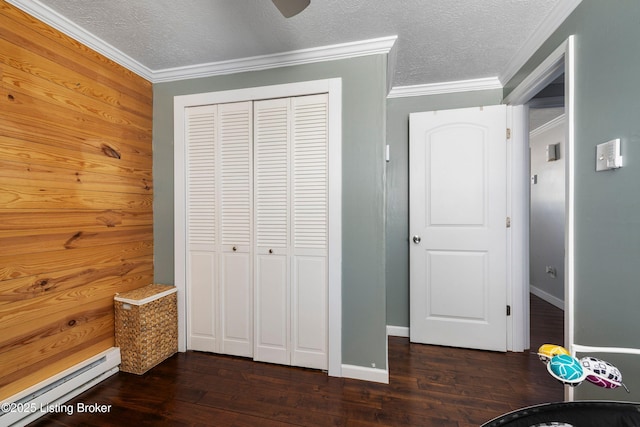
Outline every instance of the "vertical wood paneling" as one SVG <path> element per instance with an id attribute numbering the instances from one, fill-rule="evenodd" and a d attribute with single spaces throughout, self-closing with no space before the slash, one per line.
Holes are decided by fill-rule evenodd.
<path id="1" fill-rule="evenodd" d="M 7 397 L 114 345 L 113 295 L 151 283 L 153 278 L 152 86 L 149 82 L 1 0 L 0 5 L 0 400 Z"/>

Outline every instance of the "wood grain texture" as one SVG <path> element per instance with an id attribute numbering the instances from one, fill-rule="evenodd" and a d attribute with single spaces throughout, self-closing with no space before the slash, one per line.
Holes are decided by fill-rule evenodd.
<path id="1" fill-rule="evenodd" d="M 69 251 L 63 250 L 54 252 L 34 253 L 27 259 L 22 255 L 12 254 L 0 257 L 0 280 L 5 281 L 38 275 L 45 278 L 50 271 L 63 271 L 74 268 L 99 268 L 103 265 L 124 262 L 128 260 L 144 256 L 153 257 L 153 248 L 150 241 L 137 242 L 119 243 L 115 245 L 104 245 L 95 247 L 78 249 L 70 256 Z M 87 266 L 84 259 L 93 259 L 93 266 Z M 2 289 L 6 289 L 2 284 Z"/>
<path id="2" fill-rule="evenodd" d="M 114 345 L 113 295 L 153 283 L 152 84 L 147 81 L 7 3 L 0 0 L 0 399 L 10 396 Z"/>
<path id="3" fill-rule="evenodd" d="M 117 425 L 193 426 L 412 426 L 476 427 L 504 413 L 524 407 L 563 399 L 564 387 L 547 373 L 545 367 L 534 353 L 502 353 L 415 344 L 409 343 L 407 338 L 389 337 L 389 385 L 332 377 L 318 371 L 254 362 L 248 359 L 195 352 L 180 353 L 153 368 L 143 376 L 119 373 L 67 403 L 74 406 L 78 403 L 111 405 L 110 412 L 102 414 L 74 413 L 71 417 L 63 413 L 47 415 L 30 426 L 87 426 L 102 427 Z M 545 342 L 562 342 L 562 311 L 532 296 L 532 337 Z"/>

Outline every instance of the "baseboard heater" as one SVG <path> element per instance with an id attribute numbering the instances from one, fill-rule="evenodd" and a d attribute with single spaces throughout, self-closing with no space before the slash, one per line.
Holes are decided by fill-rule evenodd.
<path id="1" fill-rule="evenodd" d="M 112 348 L 88 359 L 56 375 L 2 401 L 0 405 L 0 425 L 15 427 L 23 426 L 50 412 L 52 408 L 63 404 L 101 381 L 118 372 L 121 360 L 119 347 Z"/>

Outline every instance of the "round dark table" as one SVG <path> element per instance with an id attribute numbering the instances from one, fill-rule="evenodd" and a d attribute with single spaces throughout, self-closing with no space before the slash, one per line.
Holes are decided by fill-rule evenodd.
<path id="1" fill-rule="evenodd" d="M 505 414 L 482 425 L 482 427 L 545 427 L 549 426 L 568 427 L 640 427 L 640 403 L 604 401 L 578 401 L 576 402 L 561 402 L 538 405 L 525 408 Z"/>

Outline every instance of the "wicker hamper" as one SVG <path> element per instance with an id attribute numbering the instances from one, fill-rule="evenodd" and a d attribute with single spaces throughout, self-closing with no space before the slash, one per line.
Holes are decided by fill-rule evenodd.
<path id="1" fill-rule="evenodd" d="M 142 374 L 177 352 L 177 288 L 166 285 L 153 284 L 134 290 L 116 295 L 114 299 L 115 313 L 115 343 L 121 352 L 121 371 L 137 374 Z"/>

